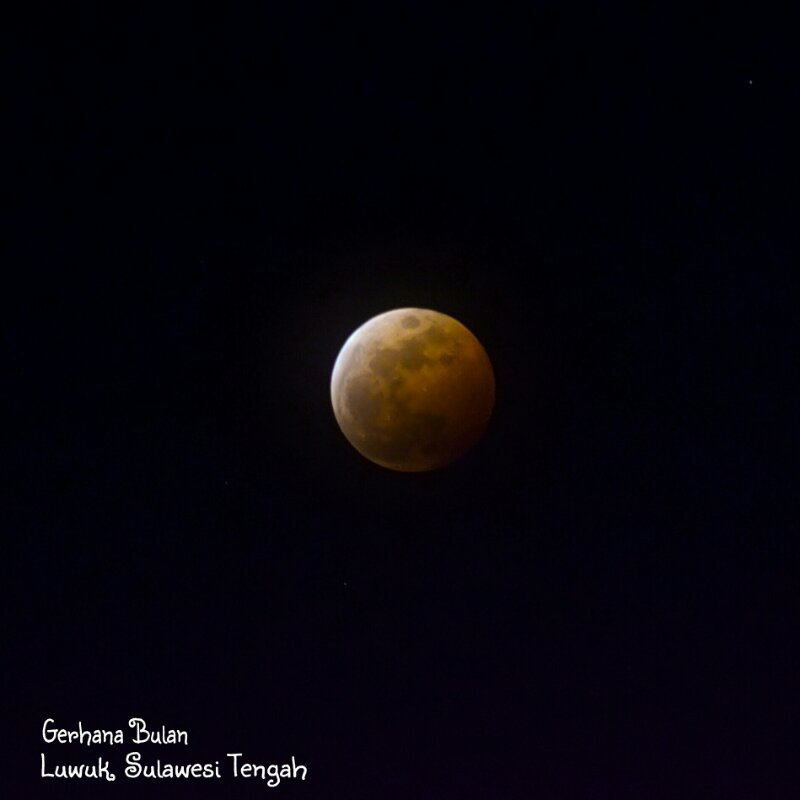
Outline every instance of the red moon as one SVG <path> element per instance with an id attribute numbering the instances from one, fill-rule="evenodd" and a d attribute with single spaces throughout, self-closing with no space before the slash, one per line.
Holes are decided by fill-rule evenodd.
<path id="1" fill-rule="evenodd" d="M 364 456 L 375 463 L 393 470 L 408 472 L 428 471 L 451 463 L 472 448 L 482 436 L 491 416 L 495 399 L 495 381 L 491 363 L 482 345 L 468 329 L 454 318 L 433 310 L 414 308 L 402 308 L 383 313 L 367 321 L 348 338 L 336 359 L 331 380 L 331 399 L 336 420 L 348 441 Z"/>

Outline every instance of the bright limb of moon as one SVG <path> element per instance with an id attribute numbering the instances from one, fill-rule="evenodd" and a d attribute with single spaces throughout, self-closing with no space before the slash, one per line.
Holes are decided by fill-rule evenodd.
<path id="1" fill-rule="evenodd" d="M 477 338 L 454 318 L 433 310 L 414 308 L 402 308 L 383 313 L 367 321 L 348 338 L 336 359 L 331 380 L 331 398 L 335 417 L 344 435 L 362 455 L 381 466 L 405 472 L 427 471 L 446 465 L 467 452 L 481 437 L 491 416 L 495 399 L 495 379 L 489 358 Z"/>

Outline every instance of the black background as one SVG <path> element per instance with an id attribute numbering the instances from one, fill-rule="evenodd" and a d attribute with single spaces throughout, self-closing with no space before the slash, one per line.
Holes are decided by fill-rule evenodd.
<path id="1" fill-rule="evenodd" d="M 125 747 L 44 746 L 40 731 L 47 716 L 64 728 L 123 728 L 130 716 L 189 731 L 189 748 L 142 748 L 150 762 L 220 759 L 233 750 L 264 764 L 296 758 L 309 766 L 308 781 L 278 788 L 285 796 L 325 798 L 788 798 L 798 790 L 796 627 L 797 516 L 789 491 L 798 469 L 790 269 L 796 265 L 797 235 L 786 176 L 797 143 L 787 122 L 797 100 L 780 21 L 655 12 L 503 11 L 318 8 L 288 3 L 292 8 L 124 15 L 79 7 L 6 30 L 6 173 L 13 176 L 11 281 L 3 327 L 8 379 L 5 564 L 9 572 L 4 780 L 10 797 L 251 797 L 270 791 L 259 782 L 131 782 L 121 777 Z M 347 444 L 331 414 L 328 383 L 334 358 L 349 332 L 378 312 L 407 305 L 435 308 L 458 318 L 479 337 L 493 360 L 499 390 L 495 415 L 484 441 L 460 462 L 440 472 L 406 476 L 374 467 Z M 115 784 L 43 781 L 38 776 L 41 751 L 54 763 L 110 757 L 120 777 Z"/>

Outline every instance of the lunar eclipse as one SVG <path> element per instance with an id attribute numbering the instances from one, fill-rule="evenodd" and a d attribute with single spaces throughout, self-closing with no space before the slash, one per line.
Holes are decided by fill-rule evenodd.
<path id="1" fill-rule="evenodd" d="M 495 399 L 495 379 L 488 355 L 476 337 L 462 324 L 448 315 L 428 309 L 402 308 L 383 313 L 367 321 L 348 338 L 336 359 L 331 380 L 331 398 L 335 417 L 346 438 L 364 456 L 375 463 L 397 471 L 420 472 L 442 467 L 457 459 L 474 446 L 481 437 L 491 416 Z"/>

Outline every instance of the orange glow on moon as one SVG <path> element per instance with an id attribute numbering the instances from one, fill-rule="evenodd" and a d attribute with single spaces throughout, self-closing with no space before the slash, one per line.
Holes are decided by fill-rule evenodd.
<path id="1" fill-rule="evenodd" d="M 495 398 L 495 381 L 490 361 L 482 345 L 468 329 L 452 317 L 428 309 L 402 308 L 381 314 L 367 321 L 348 338 L 336 359 L 331 380 L 331 398 L 335 417 L 344 435 L 361 454 L 377 464 L 398 471 L 414 472 L 435 469 L 450 463 L 468 451 L 481 437 L 491 416 Z"/>

